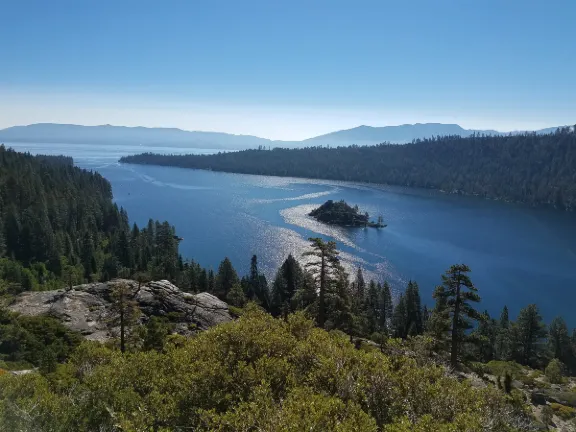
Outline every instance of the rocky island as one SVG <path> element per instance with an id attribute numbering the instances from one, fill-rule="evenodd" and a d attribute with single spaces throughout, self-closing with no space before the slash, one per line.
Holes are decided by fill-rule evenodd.
<path id="1" fill-rule="evenodd" d="M 370 227 L 381 228 L 386 226 L 383 222 L 382 216 L 379 216 L 377 222 L 370 221 L 369 215 L 366 211 L 364 214 L 360 213 L 359 209 L 357 205 L 353 207 L 348 204 L 343 200 L 338 201 L 329 200 L 308 214 L 321 222 L 331 224 L 352 227 Z"/>

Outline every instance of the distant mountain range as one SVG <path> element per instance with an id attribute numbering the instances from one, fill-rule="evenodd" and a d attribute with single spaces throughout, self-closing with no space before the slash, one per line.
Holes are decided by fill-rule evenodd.
<path id="1" fill-rule="evenodd" d="M 468 136 L 476 132 L 495 135 L 509 134 L 492 130 L 477 130 L 465 129 L 456 124 L 448 124 L 432 123 L 379 127 L 363 126 L 334 132 L 301 141 L 276 141 L 249 135 L 238 135 L 214 132 L 187 131 L 175 128 L 156 128 L 113 126 L 109 125 L 97 126 L 88 126 L 46 123 L 39 123 L 26 126 L 15 126 L 0 130 L 0 142 L 68 143 L 79 144 L 124 145 L 134 145 L 168 147 L 184 147 L 208 149 L 226 149 L 233 150 L 263 147 L 300 147 L 324 145 L 336 146 L 359 145 L 370 145 L 388 142 L 401 144 L 408 143 L 415 139 L 443 135 L 455 135 Z M 538 133 L 547 133 L 555 131 L 557 127 L 534 131 Z"/>
<path id="2" fill-rule="evenodd" d="M 409 143 L 416 139 L 429 138 L 435 136 L 458 135 L 465 137 L 469 136 L 475 133 L 490 135 L 506 135 L 511 132 L 501 132 L 494 130 L 483 130 L 465 129 L 456 124 L 426 123 L 419 123 L 415 124 L 407 124 L 395 126 L 375 127 L 367 126 L 363 125 L 350 129 L 338 131 L 312 138 L 302 141 L 307 145 L 349 145 L 353 144 L 362 145 L 372 145 L 387 142 L 401 144 Z M 553 132 L 558 128 L 553 127 L 534 131 L 543 134 Z M 516 133 L 522 133 L 527 131 L 517 131 Z"/>

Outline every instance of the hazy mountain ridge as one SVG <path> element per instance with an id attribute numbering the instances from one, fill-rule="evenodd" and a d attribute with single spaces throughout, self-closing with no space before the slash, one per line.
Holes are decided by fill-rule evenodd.
<path id="1" fill-rule="evenodd" d="M 97 144 L 107 145 L 114 144 L 148 145 L 216 149 L 241 149 L 258 147 L 259 145 L 268 146 L 274 144 L 272 140 L 246 135 L 236 135 L 218 132 L 187 131 L 175 128 L 160 128 L 132 127 L 105 125 L 99 126 L 86 126 L 66 124 L 39 123 L 26 126 L 16 126 L 0 130 L 0 141 L 52 143 Z"/>
<path id="2" fill-rule="evenodd" d="M 99 126 L 87 126 L 67 124 L 40 123 L 24 126 L 15 126 L 0 130 L 0 142 L 74 143 L 72 144 L 131 145 L 202 148 L 207 149 L 226 149 L 233 150 L 263 147 L 290 147 L 325 146 L 371 145 L 387 142 L 403 144 L 418 139 L 436 136 L 451 135 L 469 136 L 475 133 L 491 135 L 501 135 L 511 133 L 492 130 L 481 130 L 465 129 L 456 124 L 427 123 L 407 124 L 395 126 L 375 127 L 364 125 L 349 129 L 337 131 L 300 141 L 279 141 L 248 135 L 237 135 L 219 132 L 188 131 L 175 128 L 156 128 L 103 125 Z M 539 134 L 553 132 L 556 127 L 534 131 Z"/>
<path id="3" fill-rule="evenodd" d="M 465 129 L 456 124 L 450 124 L 430 123 L 422 124 L 419 123 L 415 124 L 406 124 L 395 126 L 375 127 L 363 125 L 354 128 L 330 133 L 305 140 L 308 143 L 322 143 L 332 141 L 336 143 L 354 141 L 354 144 L 376 144 L 384 142 L 401 143 L 408 143 L 415 139 L 424 138 L 441 135 L 456 135 L 467 136 L 471 135 L 474 131 Z M 493 130 L 479 131 L 478 132 L 489 134 L 498 134 L 501 133 Z"/>

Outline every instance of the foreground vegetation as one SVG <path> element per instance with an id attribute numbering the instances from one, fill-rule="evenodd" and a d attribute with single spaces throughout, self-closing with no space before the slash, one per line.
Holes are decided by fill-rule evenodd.
<path id="1" fill-rule="evenodd" d="M 148 322 L 138 323 L 136 306 L 121 283 L 110 297 L 117 315 L 125 317 L 118 340 L 105 345 L 83 342 L 50 318 L 26 318 L 5 312 L 0 339 L 0 352 L 7 356 L 16 347 L 14 358 L 38 367 L 38 372 L 15 377 L 7 373 L 0 377 L 0 424 L 7 430 L 38 431 L 76 431 L 273 430 L 467 431 L 531 431 L 535 420 L 526 402 L 530 394 L 517 389 L 516 380 L 533 389 L 566 382 L 566 376 L 574 372 L 576 345 L 561 317 L 554 320 L 547 331 L 534 304 L 525 307 L 513 323 L 504 309 L 498 321 L 472 307 L 481 300 L 465 265 L 456 265 L 447 270 L 434 294 L 436 305 L 430 313 L 421 303 L 418 285 L 411 281 L 394 305 L 388 283 L 365 282 L 360 268 L 352 282 L 340 265 L 335 243 L 311 238 L 311 249 L 304 254 L 305 266 L 290 255 L 279 270 L 270 292 L 253 256 L 251 275 L 239 279 L 228 258 L 223 261 L 215 277 L 212 293 L 231 302 L 231 311 L 240 319 L 188 338 L 172 334 L 171 324 L 163 317 L 151 317 Z M 546 406 L 539 418 L 547 425 L 554 419 L 573 419 L 575 412 L 569 390 L 549 394 L 539 390 L 542 397 L 560 401 Z M 472 370 L 486 381 L 480 385 L 454 377 L 453 370 Z M 31 345 L 13 330 L 24 328 L 41 342 Z"/>
<path id="2" fill-rule="evenodd" d="M 43 375 L 31 374 L 20 377 L 0 376 L 0 422 L 5 430 L 34 431 L 160 431 L 195 430 L 246 431 L 253 430 L 276 431 L 457 431 L 518 431 L 528 422 L 522 407 L 496 388 L 477 389 L 448 376 L 443 368 L 419 364 L 416 359 L 387 355 L 374 346 L 356 349 L 345 334 L 319 329 L 301 314 L 290 315 L 284 322 L 250 306 L 238 321 L 220 326 L 187 340 L 170 338 L 161 351 L 138 351 L 123 355 L 119 351 L 91 343 L 83 343 L 67 364 L 60 365 L 55 372 Z"/>
<path id="3" fill-rule="evenodd" d="M 576 210 L 576 133 L 568 127 L 548 135 L 526 134 L 506 136 L 474 136 L 463 138 L 459 136 L 449 136 L 420 140 L 408 145 L 351 146 L 334 148 L 316 147 L 297 149 L 250 150 L 209 155 L 173 155 L 143 154 L 121 158 L 121 162 L 172 166 L 251 174 L 302 177 L 374 183 L 437 189 L 453 193 L 461 193 L 489 198 L 571 210 Z"/>

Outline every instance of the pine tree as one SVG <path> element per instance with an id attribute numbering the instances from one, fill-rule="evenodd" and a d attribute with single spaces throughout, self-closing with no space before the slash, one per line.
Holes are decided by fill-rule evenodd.
<path id="1" fill-rule="evenodd" d="M 430 313 L 426 305 L 424 305 L 422 311 L 422 323 L 424 332 L 426 332 L 428 328 L 428 321 L 430 317 Z"/>
<path id="2" fill-rule="evenodd" d="M 387 334 L 389 333 L 389 324 L 392 319 L 393 313 L 393 306 L 390 285 L 386 280 L 381 287 L 380 294 L 380 314 L 379 319 L 380 327 L 381 331 Z"/>
<path id="3" fill-rule="evenodd" d="M 546 328 L 539 313 L 537 306 L 535 304 L 531 304 L 521 310 L 516 321 L 512 335 L 512 342 L 515 352 L 515 358 L 519 363 L 533 367 L 542 366 L 545 360 L 545 346 L 544 344 L 547 333 Z"/>
<path id="4" fill-rule="evenodd" d="M 326 301 L 327 299 L 326 309 L 327 313 L 326 328 L 331 329 L 338 329 L 348 333 L 350 335 L 355 334 L 357 330 L 354 325 L 354 317 L 352 311 L 352 302 L 350 298 L 349 284 L 347 275 L 344 271 L 340 271 L 338 275 L 338 280 L 335 281 L 333 287 L 327 292 Z"/>
<path id="5" fill-rule="evenodd" d="M 266 310 L 270 310 L 271 305 L 270 296 L 267 282 L 265 276 L 259 273 L 257 260 L 257 256 L 253 255 L 251 259 L 250 271 L 245 290 L 246 298 L 249 300 L 255 300 Z"/>
<path id="6" fill-rule="evenodd" d="M 143 343 L 143 350 L 151 350 L 162 351 L 164 347 L 166 339 L 171 332 L 171 326 L 167 319 L 163 317 L 151 316 L 146 326 L 146 330 Z"/>
<path id="7" fill-rule="evenodd" d="M 507 306 L 505 305 L 501 313 L 499 324 L 501 329 L 507 329 L 510 327 L 509 316 L 509 312 Z"/>
<path id="8" fill-rule="evenodd" d="M 311 260 L 305 264 L 306 268 L 311 270 L 315 279 L 318 292 L 318 307 L 316 320 L 319 327 L 324 327 L 326 319 L 327 312 L 326 308 L 327 304 L 327 296 L 332 289 L 334 284 L 339 280 L 342 271 L 335 242 L 332 241 L 326 242 L 319 238 L 310 238 L 312 250 L 303 254 L 304 257 L 311 257 Z"/>
<path id="9" fill-rule="evenodd" d="M 199 274 L 201 270 L 195 261 L 191 259 L 191 261 L 185 264 L 182 286 L 183 289 L 189 292 L 199 292 L 198 282 L 199 278 Z"/>
<path id="10" fill-rule="evenodd" d="M 257 293 L 258 293 L 260 289 L 258 285 L 259 285 L 259 277 L 257 260 L 257 256 L 253 255 L 251 259 L 249 276 L 247 280 L 248 284 L 245 293 L 247 300 L 253 300 L 257 297 Z"/>
<path id="11" fill-rule="evenodd" d="M 392 318 L 392 328 L 394 337 L 401 338 L 405 339 L 408 335 L 407 328 L 408 323 L 407 310 L 406 298 L 404 294 L 401 294 L 398 302 L 394 310 Z"/>
<path id="12" fill-rule="evenodd" d="M 466 337 L 466 330 L 472 328 L 472 319 L 477 321 L 482 319 L 482 315 L 475 310 L 470 304 L 470 302 L 479 302 L 480 298 L 477 293 L 477 289 L 473 284 L 467 273 L 471 271 L 468 266 L 462 264 L 451 266 L 442 277 L 442 289 L 435 292 L 436 298 L 443 297 L 445 300 L 445 307 L 451 317 L 450 340 L 450 359 L 452 366 L 456 365 L 458 361 L 460 348 Z"/>
<path id="13" fill-rule="evenodd" d="M 489 312 L 484 310 L 483 317 L 479 322 L 477 329 L 473 332 L 473 338 L 477 348 L 478 352 L 476 357 L 478 360 L 486 363 L 494 359 L 495 355 L 496 340 L 499 330 L 499 323 L 490 317 Z"/>
<path id="14" fill-rule="evenodd" d="M 562 317 L 555 317 L 550 324 L 548 332 L 548 347 L 552 357 L 559 360 L 566 365 L 571 363 L 572 359 L 571 360 L 572 354 L 571 343 L 567 325 Z"/>
<path id="15" fill-rule="evenodd" d="M 573 329 L 572 333 L 570 338 L 571 356 L 569 363 L 567 365 L 571 374 L 576 376 L 576 329 Z"/>
<path id="16" fill-rule="evenodd" d="M 289 307 L 284 305 L 290 301 L 286 298 L 285 293 L 287 290 L 287 284 L 281 269 L 279 269 L 272 285 L 271 302 L 271 314 L 276 317 L 281 315 L 282 311 L 288 313 Z"/>
<path id="17" fill-rule="evenodd" d="M 244 290 L 239 282 L 235 282 L 227 295 L 227 302 L 233 306 L 239 307 L 243 307 L 246 303 L 247 298 L 246 298 Z"/>
<path id="18" fill-rule="evenodd" d="M 367 291 L 364 309 L 366 317 L 366 323 L 367 327 L 365 330 L 365 332 L 368 336 L 375 332 L 379 331 L 380 317 L 381 313 L 380 308 L 381 305 L 380 300 L 380 293 L 377 285 L 375 281 L 371 280 Z"/>
<path id="19" fill-rule="evenodd" d="M 495 357 L 500 360 L 507 360 L 511 357 L 511 352 L 510 329 L 509 314 L 507 306 L 504 306 L 498 324 L 495 346 Z"/>
<path id="20" fill-rule="evenodd" d="M 138 285 L 137 289 L 140 290 L 141 286 L 144 284 L 148 283 L 151 279 L 149 274 L 145 272 L 139 272 L 135 274 L 134 275 L 134 279 L 138 284 Z"/>
<path id="21" fill-rule="evenodd" d="M 422 311 L 420 294 L 419 293 L 419 288 L 416 282 L 409 281 L 405 294 L 406 310 L 406 336 L 415 336 L 423 333 Z"/>
<path id="22" fill-rule="evenodd" d="M 120 265 L 127 268 L 131 268 L 133 263 L 132 262 L 132 257 L 128 235 L 125 230 L 121 230 L 118 237 L 116 248 L 116 254 L 118 258 Z"/>
<path id="23" fill-rule="evenodd" d="M 126 350 L 126 342 L 132 332 L 133 327 L 137 321 L 140 315 L 140 311 L 135 298 L 138 293 L 139 289 L 135 289 L 132 285 L 124 282 L 120 282 L 115 284 L 112 288 L 111 296 L 112 302 L 111 308 L 112 316 L 112 324 L 118 326 L 120 334 L 120 349 L 123 354 Z"/>
<path id="24" fill-rule="evenodd" d="M 271 313 L 275 316 L 279 316 L 283 310 L 287 314 L 296 308 L 293 299 L 302 282 L 303 272 L 301 267 L 294 257 L 290 254 L 283 263 L 277 273 L 272 286 L 271 301 Z"/>
<path id="25" fill-rule="evenodd" d="M 365 303 L 365 297 L 366 285 L 361 267 L 358 267 L 356 274 L 356 278 L 353 284 L 353 296 L 352 301 L 353 303 L 354 313 L 358 314 L 362 313 Z"/>
<path id="26" fill-rule="evenodd" d="M 0 216 L 0 258 L 4 256 L 6 251 L 6 241 L 4 229 L 4 224 L 3 219 L 1 213 Z"/>
<path id="27" fill-rule="evenodd" d="M 298 288 L 293 297 L 292 303 L 293 303 L 296 310 L 302 310 L 315 317 L 318 315 L 318 295 L 315 278 L 311 273 L 306 270 L 303 270 L 301 280 L 299 283 Z"/>
<path id="28" fill-rule="evenodd" d="M 215 289 L 215 278 L 214 273 L 212 269 L 211 268 L 208 272 L 207 283 L 207 289 L 206 291 L 210 293 L 213 293 Z"/>
<path id="29" fill-rule="evenodd" d="M 90 275 L 96 272 L 96 268 L 94 266 L 94 244 L 90 232 L 86 231 L 84 234 L 82 244 L 82 263 L 84 267 L 84 277 L 88 279 Z"/>
<path id="30" fill-rule="evenodd" d="M 236 272 L 232 265 L 231 261 L 226 257 L 220 264 L 218 270 L 215 280 L 215 294 L 220 298 L 224 300 L 226 299 L 228 294 L 234 285 L 241 283 Z"/>
<path id="31" fill-rule="evenodd" d="M 21 254 L 20 236 L 21 226 L 16 207 L 12 204 L 7 211 L 7 215 L 5 221 L 5 242 L 7 251 L 9 256 L 13 258 L 19 258 Z"/>
<path id="32" fill-rule="evenodd" d="M 198 288 L 199 292 L 211 292 L 209 288 L 209 278 L 206 269 L 202 269 L 199 273 L 198 280 Z"/>

